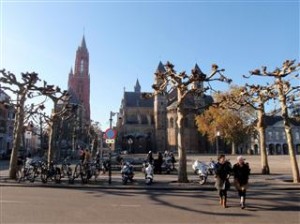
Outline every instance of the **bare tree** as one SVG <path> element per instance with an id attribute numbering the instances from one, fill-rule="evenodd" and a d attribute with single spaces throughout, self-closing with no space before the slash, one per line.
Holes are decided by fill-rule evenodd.
<path id="1" fill-rule="evenodd" d="M 232 104 L 230 102 L 241 107 L 248 106 L 252 107 L 256 112 L 257 110 L 257 115 L 256 128 L 259 134 L 259 139 L 261 159 L 262 174 L 270 174 L 270 168 L 269 168 L 267 155 L 265 135 L 266 124 L 265 123 L 265 103 L 270 100 L 274 98 L 274 92 L 272 86 L 250 85 L 247 84 L 243 87 L 238 88 L 239 94 L 231 94 L 226 96 L 226 100 L 227 106 Z"/>
<path id="2" fill-rule="evenodd" d="M 196 68 L 192 70 L 190 75 L 187 75 L 185 71 L 178 73 L 174 70 L 174 65 L 169 62 L 167 62 L 165 66 L 165 72 L 158 71 L 155 75 L 157 79 L 162 81 L 152 85 L 152 88 L 156 91 L 151 94 L 144 94 L 144 97 L 152 97 L 155 95 L 162 94 L 168 96 L 172 91 L 176 91 L 177 101 L 177 124 L 178 132 L 177 136 L 178 150 L 179 165 L 178 176 L 178 182 L 188 182 L 186 160 L 186 150 L 183 144 L 183 122 L 185 114 L 184 100 L 188 95 L 201 96 L 208 90 L 214 90 L 210 84 L 210 83 L 214 81 L 218 81 L 230 83 L 232 81 L 227 78 L 222 74 L 225 70 L 223 69 L 219 69 L 217 65 L 212 65 L 212 71 L 210 75 L 206 75 Z M 195 82 L 204 82 L 208 84 L 208 87 L 204 88 L 191 88 L 191 85 Z M 198 108 L 194 108 L 197 109 L 204 108 L 206 105 L 202 105 Z"/>
<path id="3" fill-rule="evenodd" d="M 16 178 L 17 160 L 18 153 L 20 146 L 23 132 L 25 111 L 25 106 L 26 100 L 30 97 L 30 93 L 35 89 L 36 84 L 39 79 L 37 73 L 21 73 L 21 80 L 17 80 L 16 76 L 12 73 L 4 70 L 0 70 L 0 81 L 2 85 L 1 88 L 9 91 L 16 95 L 16 100 L 14 104 L 16 110 L 15 117 L 15 121 L 13 135 L 13 143 L 11 156 L 10 160 L 9 171 L 9 178 Z"/>
<path id="4" fill-rule="evenodd" d="M 53 159 L 55 154 L 56 144 L 56 138 L 59 125 L 60 121 L 68 119 L 74 115 L 77 108 L 78 108 L 77 105 L 71 104 L 69 104 L 70 96 L 68 92 L 67 91 L 63 91 L 58 87 L 53 85 L 49 85 L 44 80 L 44 83 L 42 87 L 37 88 L 38 91 L 43 95 L 51 99 L 54 105 L 53 104 L 53 109 L 50 116 L 45 116 L 45 121 L 47 122 L 49 130 L 48 149 L 48 157 L 47 159 L 49 164 Z"/>
<path id="5" fill-rule="evenodd" d="M 293 144 L 293 139 L 289 116 L 288 111 L 288 107 L 287 105 L 289 100 L 292 101 L 298 96 L 299 97 L 300 86 L 292 86 L 290 81 L 284 79 L 288 77 L 291 78 L 300 68 L 300 63 L 295 64 L 295 60 L 286 60 L 283 64 L 281 68 L 276 68 L 273 72 L 267 71 L 267 66 L 263 66 L 261 70 L 260 69 L 256 69 L 250 72 L 250 76 L 269 77 L 274 77 L 275 81 L 271 88 L 275 93 L 280 103 L 281 109 L 281 115 L 283 119 L 284 127 L 286 135 L 289 153 L 291 162 L 293 178 L 294 183 L 300 183 L 299 170 L 295 153 L 295 148 Z M 297 73 L 294 77 L 298 77 Z"/>

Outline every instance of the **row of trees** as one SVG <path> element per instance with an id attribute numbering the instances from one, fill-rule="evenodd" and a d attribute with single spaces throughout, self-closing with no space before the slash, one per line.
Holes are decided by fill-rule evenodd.
<path id="1" fill-rule="evenodd" d="M 294 182 L 299 182 L 299 171 L 293 144 L 293 138 L 289 121 L 288 104 L 298 99 L 300 88 L 299 86 L 292 86 L 288 79 L 295 73 L 295 78 L 298 78 L 296 72 L 299 70 L 300 66 L 293 61 L 286 60 L 281 68 L 277 68 L 270 73 L 265 66 L 260 69 L 256 69 L 250 72 L 250 76 L 244 78 L 251 78 L 252 76 L 267 77 L 271 77 L 275 79 L 274 84 L 258 85 L 246 85 L 242 87 L 237 87 L 227 93 L 221 94 L 217 94 L 216 101 L 209 106 L 215 107 L 206 112 L 207 118 L 199 116 L 197 120 L 200 131 L 205 134 L 212 140 L 216 129 L 222 129 L 227 140 L 231 142 L 233 146 L 233 152 L 235 152 L 235 146 L 241 141 L 243 137 L 240 133 L 249 134 L 249 125 L 244 125 L 241 114 L 252 114 L 251 110 L 255 110 L 257 117 L 256 127 L 259 133 L 260 141 L 260 147 L 262 162 L 262 173 L 266 174 L 270 173 L 267 158 L 265 139 L 265 126 L 264 122 L 265 112 L 265 103 L 272 99 L 278 99 L 280 103 L 288 145 L 292 168 Z M 68 119 L 74 115 L 77 109 L 76 105 L 68 104 L 70 97 L 67 91 L 61 91 L 61 89 L 52 85 L 48 85 L 45 81 L 40 86 L 40 80 L 37 73 L 22 73 L 19 81 L 14 74 L 1 69 L 0 76 L 1 88 L 12 92 L 17 97 L 14 106 L 16 109 L 16 114 L 13 138 L 13 145 L 10 163 L 10 169 L 9 174 L 11 178 L 15 177 L 16 172 L 17 156 L 20 146 L 24 123 L 25 115 L 37 113 L 45 108 L 43 101 L 40 103 L 30 106 L 28 111 L 25 111 L 25 105 L 27 100 L 36 97 L 42 97 L 50 98 L 54 104 L 54 108 L 50 116 L 44 116 L 49 128 L 48 162 L 52 160 L 55 147 L 55 132 L 57 129 L 58 121 L 62 118 Z M 228 78 L 223 74 L 225 70 L 220 68 L 216 65 L 212 65 L 212 70 L 209 75 L 205 74 L 199 69 L 194 68 L 189 76 L 184 72 L 177 73 L 174 69 L 174 65 L 167 61 L 165 68 L 165 72 L 158 71 L 155 75 L 160 81 L 153 85 L 154 94 L 144 94 L 144 97 L 152 97 L 159 94 L 164 94 L 168 96 L 171 92 L 175 91 L 177 96 L 177 120 L 178 134 L 177 138 L 178 146 L 179 165 L 178 182 L 188 182 L 186 162 L 186 150 L 183 146 L 183 122 L 186 112 L 184 101 L 188 96 L 201 97 L 208 91 L 218 92 L 213 87 L 213 82 L 222 82 L 230 84 L 232 80 Z M 196 113 L 208 107 L 209 105 L 200 104 L 188 110 L 194 110 Z M 195 82 L 199 82 L 203 83 L 208 87 L 202 88 L 196 88 Z M 93 139 L 97 138 L 95 132 L 89 129 L 90 136 L 94 136 Z M 238 111 L 235 115 L 231 114 L 227 109 Z M 214 128 L 210 131 L 205 131 L 205 126 Z M 214 114 L 223 113 L 218 119 Z M 226 111 L 219 111 L 215 108 L 220 108 Z"/>
<path id="2" fill-rule="evenodd" d="M 250 71 L 250 76 L 243 76 L 249 80 L 252 76 L 265 77 L 270 77 L 274 79 L 274 84 L 267 83 L 264 85 L 249 85 L 232 87 L 230 91 L 224 93 L 220 93 L 213 88 L 212 83 L 214 81 L 224 82 L 230 84 L 232 81 L 223 75 L 224 69 L 219 69 L 217 65 L 212 65 L 212 72 L 208 75 L 204 74 L 201 70 L 193 69 L 189 76 L 184 72 L 177 73 L 174 69 L 174 66 L 168 61 L 165 66 L 165 72 L 157 72 L 155 75 L 160 81 L 153 85 L 154 92 L 151 94 L 144 94 L 144 97 L 152 97 L 155 95 L 163 94 L 167 96 L 174 90 L 177 94 L 177 122 L 178 134 L 177 138 L 178 146 L 179 167 L 178 178 L 178 182 L 188 182 L 186 163 L 186 150 L 183 146 L 183 121 L 186 111 L 184 104 L 184 100 L 190 95 L 201 97 L 205 92 L 210 91 L 216 92 L 215 101 L 210 105 L 198 105 L 193 109 L 196 113 L 210 107 L 210 109 L 205 111 L 202 115 L 197 116 L 196 121 L 199 131 L 204 135 L 206 135 L 211 142 L 215 141 L 216 135 L 216 131 L 222 131 L 222 135 L 226 140 L 232 144 L 232 152 L 235 153 L 235 147 L 244 140 L 245 135 L 253 134 L 252 126 L 256 123 L 256 130 L 259 134 L 262 171 L 262 174 L 270 174 L 270 169 L 268 163 L 265 139 L 265 104 L 270 100 L 279 100 L 281 108 L 281 115 L 283 119 L 288 146 L 292 169 L 293 179 L 294 183 L 299 183 L 299 171 L 295 153 L 295 148 L 293 144 L 293 139 L 288 111 L 288 106 L 300 98 L 299 90 L 299 86 L 292 86 L 291 78 L 298 78 L 297 72 L 300 68 L 300 64 L 298 64 L 294 61 L 287 60 L 283 64 L 281 68 L 277 68 L 273 71 L 268 71 L 266 66 Z M 202 88 L 195 88 L 194 82 L 203 82 L 208 87 Z"/>
<path id="3" fill-rule="evenodd" d="M 9 91 L 15 96 L 15 100 L 11 100 L 8 104 L 15 109 L 15 120 L 13 134 L 13 142 L 9 168 L 9 178 L 15 178 L 16 174 L 17 162 L 18 154 L 20 150 L 21 140 L 24 134 L 24 126 L 30 119 L 35 121 L 34 116 L 39 115 L 40 119 L 43 119 L 46 124 L 47 122 L 48 136 L 48 149 L 47 156 L 48 162 L 52 161 L 57 147 L 57 133 L 61 128 L 62 123 L 76 116 L 78 107 L 79 105 L 69 103 L 71 97 L 67 91 L 62 91 L 59 87 L 52 85 L 48 85 L 46 81 L 41 82 L 37 73 L 22 73 L 20 79 L 14 74 L 0 69 L 0 77 L 1 89 Z M 93 139 L 97 139 L 96 133 L 93 129 L 95 125 L 89 125 L 87 134 L 94 146 L 96 144 Z M 53 108 L 50 115 L 48 115 L 44 112 L 46 99 L 50 99 L 53 103 Z M 36 98 L 35 102 L 39 103 L 31 103 L 28 107 L 28 103 L 32 98 Z"/>

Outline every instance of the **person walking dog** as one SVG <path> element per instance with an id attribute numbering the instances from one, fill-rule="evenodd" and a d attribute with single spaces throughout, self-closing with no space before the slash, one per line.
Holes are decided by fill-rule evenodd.
<path id="1" fill-rule="evenodd" d="M 224 156 L 223 154 L 218 157 L 218 163 L 216 164 L 215 173 L 216 181 L 215 186 L 218 191 L 219 196 L 220 200 L 220 205 L 224 207 L 225 209 L 227 206 L 227 191 L 229 190 L 230 186 L 229 178 L 232 171 L 232 168 L 230 162 L 226 160 L 225 155 Z"/>
<path id="2" fill-rule="evenodd" d="M 238 156 L 237 159 L 237 163 L 233 166 L 234 184 L 238 192 L 240 199 L 240 203 L 241 209 L 244 209 L 245 207 L 246 194 L 246 190 L 248 186 L 248 182 L 250 173 L 250 169 L 249 164 L 245 162 L 245 160 L 242 156 Z"/>

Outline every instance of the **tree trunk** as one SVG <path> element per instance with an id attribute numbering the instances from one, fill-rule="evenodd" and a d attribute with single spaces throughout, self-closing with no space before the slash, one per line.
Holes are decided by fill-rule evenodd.
<path id="1" fill-rule="evenodd" d="M 232 142 L 232 154 L 231 152 L 232 155 L 236 155 L 236 146 L 235 142 Z"/>
<path id="2" fill-rule="evenodd" d="M 178 182 L 182 183 L 186 183 L 188 182 L 187 171 L 186 151 L 186 150 L 183 145 L 183 118 L 184 116 L 182 108 L 179 106 L 177 109 L 177 118 L 178 134 L 177 136 L 178 152 L 179 167 L 178 172 Z"/>
<path id="3" fill-rule="evenodd" d="M 11 156 L 10 160 L 9 171 L 9 177 L 13 179 L 17 178 L 16 177 L 17 165 L 18 154 L 20 147 L 21 139 L 23 134 L 24 118 L 24 106 L 26 98 L 26 93 L 25 93 L 21 95 L 21 98 L 18 103 L 19 103 L 16 114 L 15 120 L 15 124 L 13 134 L 13 144 Z"/>
<path id="4" fill-rule="evenodd" d="M 258 111 L 258 116 L 257 129 L 259 133 L 260 144 L 259 148 L 260 147 L 261 160 L 262 174 L 270 174 L 270 169 L 269 169 L 267 153 L 266 146 L 265 137 L 265 133 L 264 112 L 264 107 L 262 103 L 260 106 L 260 108 Z"/>
<path id="5" fill-rule="evenodd" d="M 282 80 L 279 80 L 277 87 L 279 96 L 279 100 L 281 105 L 281 115 L 283 119 L 283 123 L 284 125 L 285 131 L 288 147 L 290 158 L 292 168 L 293 182 L 295 183 L 299 183 L 300 181 L 299 170 L 297 162 L 296 155 L 293 143 L 293 139 L 292 132 L 289 120 L 288 111 L 288 109 L 286 103 L 286 95 L 284 94 L 283 87 L 284 89 L 283 85 Z"/>
<path id="6" fill-rule="evenodd" d="M 55 133 L 56 131 L 54 118 L 53 116 L 51 122 L 50 120 L 49 129 L 50 129 L 49 132 L 48 149 L 48 158 L 47 160 L 49 164 L 53 159 L 55 154 L 55 139 L 56 133 Z"/>

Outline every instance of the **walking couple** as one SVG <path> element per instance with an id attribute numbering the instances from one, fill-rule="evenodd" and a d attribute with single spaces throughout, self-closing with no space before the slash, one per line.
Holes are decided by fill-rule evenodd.
<path id="1" fill-rule="evenodd" d="M 218 158 L 218 162 L 215 169 L 216 179 L 215 187 L 217 188 L 219 195 L 220 201 L 220 205 L 222 205 L 225 209 L 227 206 L 227 191 L 229 190 L 230 186 L 229 178 L 231 174 L 232 175 L 234 176 L 234 184 L 238 192 L 240 199 L 240 205 L 243 210 L 245 207 L 246 194 L 246 190 L 248 185 L 248 181 L 250 173 L 250 169 L 248 163 L 245 163 L 245 159 L 241 156 L 237 156 L 237 163 L 232 167 L 231 163 L 227 160 L 226 161 L 225 155 L 220 155 Z"/>

